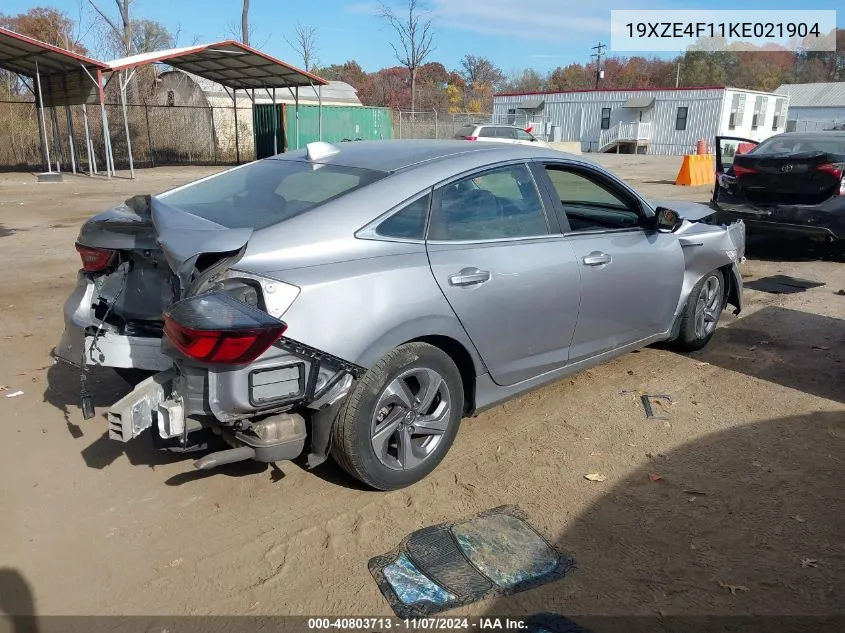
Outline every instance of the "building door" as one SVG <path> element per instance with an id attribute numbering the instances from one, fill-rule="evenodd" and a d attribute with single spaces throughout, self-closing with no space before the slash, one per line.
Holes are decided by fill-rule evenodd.
<path id="1" fill-rule="evenodd" d="M 256 159 L 269 157 L 286 150 L 285 126 L 285 104 L 253 104 L 253 124 Z"/>

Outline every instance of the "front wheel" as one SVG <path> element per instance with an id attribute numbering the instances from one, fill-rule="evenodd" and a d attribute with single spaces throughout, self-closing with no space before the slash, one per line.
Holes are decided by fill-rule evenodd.
<path id="1" fill-rule="evenodd" d="M 464 404 L 462 380 L 458 369 L 450 357 L 440 349 L 425 343 L 410 343 L 395 348 L 371 368 L 356 385 L 339 414 L 332 433 L 332 456 L 343 469 L 369 486 L 381 490 L 399 489 L 425 478 L 440 463 L 454 440 L 462 417 Z"/>
<path id="2" fill-rule="evenodd" d="M 724 276 L 720 270 L 714 270 L 706 275 L 698 282 L 691 292 L 682 316 L 678 338 L 673 342 L 673 346 L 680 351 L 688 352 L 700 350 L 706 346 L 714 335 L 721 313 L 724 308 L 726 295 Z"/>

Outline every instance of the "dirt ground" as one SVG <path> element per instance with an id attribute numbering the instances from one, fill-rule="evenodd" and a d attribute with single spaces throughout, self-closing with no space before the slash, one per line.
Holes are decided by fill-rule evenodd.
<path id="1" fill-rule="evenodd" d="M 771 242 L 753 242 L 743 271 L 747 282 L 777 273 L 825 282 L 805 292 L 780 296 L 747 289 L 742 316 L 726 314 L 710 347 L 689 357 L 649 347 L 465 421 L 453 449 L 434 474 L 412 488 L 390 493 L 364 491 L 329 462 L 312 473 L 293 463 L 281 463 L 280 471 L 247 462 L 211 472 L 194 472 L 189 458 L 157 453 L 142 439 L 124 445 L 108 440 L 103 413 L 129 386 L 108 371 L 96 372 L 92 385 L 98 417 L 84 422 L 78 407 L 78 375 L 62 366 L 52 366 L 50 352 L 62 333 L 62 304 L 73 287 L 79 261 L 72 242 L 85 218 L 134 194 L 156 192 L 207 174 L 211 169 L 157 169 L 138 172 L 138 180 L 69 177 L 62 184 L 37 184 L 31 174 L 0 174 L 0 261 L 6 274 L 0 289 L 0 386 L 0 461 L 1 466 L 0 611 L 43 615 L 210 614 L 391 615 L 366 567 L 370 557 L 389 551 L 410 531 L 504 504 L 517 504 L 549 539 L 577 561 L 577 571 L 559 582 L 510 598 L 477 603 L 456 612 L 470 615 L 550 612 L 574 616 L 597 614 L 845 614 L 845 498 L 841 492 L 845 475 L 845 295 L 845 258 L 823 251 Z M 600 159 L 651 197 L 707 201 L 709 189 L 672 186 L 679 159 L 610 155 Z M 638 397 L 622 390 L 672 394 L 668 421 L 645 420 Z M 585 480 L 587 472 L 605 475 L 603 483 Z"/>

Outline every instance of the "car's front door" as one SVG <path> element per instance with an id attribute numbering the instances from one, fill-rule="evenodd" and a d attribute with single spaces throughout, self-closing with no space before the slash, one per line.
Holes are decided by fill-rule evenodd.
<path id="1" fill-rule="evenodd" d="M 579 271 L 573 252 L 561 234 L 550 229 L 541 195 L 531 171 L 523 162 L 481 171 L 445 184 L 435 190 L 427 238 L 427 248 L 432 271 L 439 286 L 479 352 L 493 380 L 499 385 L 511 385 L 566 365 L 577 318 L 579 302 Z"/>
<path id="2" fill-rule="evenodd" d="M 581 280 L 581 304 L 578 320 L 570 348 L 570 362 L 576 362 L 664 332 L 671 327 L 682 289 L 685 257 L 675 234 L 658 232 L 650 220 L 653 213 L 625 186 L 592 167 L 561 162 L 548 162 L 543 169 L 549 186 L 559 204 L 557 212 L 568 243 L 575 253 Z"/>

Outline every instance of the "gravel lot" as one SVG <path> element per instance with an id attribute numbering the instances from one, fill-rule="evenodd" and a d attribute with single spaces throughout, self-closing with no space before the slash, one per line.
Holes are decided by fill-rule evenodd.
<path id="1" fill-rule="evenodd" d="M 0 260 L 6 273 L 0 292 L 0 386 L 0 440 L 2 536 L 0 551 L 0 612 L 42 614 L 230 614 L 391 615 L 367 569 L 367 559 L 390 550 L 410 531 L 503 504 L 518 504 L 544 534 L 577 560 L 577 572 L 562 581 L 511 598 L 474 604 L 457 612 L 471 615 L 552 612 L 574 616 L 596 614 L 845 614 L 845 498 L 841 492 L 845 474 L 845 295 L 845 258 L 832 251 L 772 242 L 751 242 L 743 272 L 747 282 L 777 273 L 821 281 L 826 285 L 786 296 L 746 290 L 746 308 L 740 318 L 726 314 L 709 348 L 689 357 L 650 347 L 541 390 L 464 422 L 456 443 L 436 473 L 412 488 L 387 494 L 362 490 L 330 463 L 310 473 L 295 463 L 281 463 L 280 472 L 248 462 L 211 472 L 194 472 L 190 459 L 156 452 L 140 439 L 124 446 L 107 439 L 104 413 L 129 387 L 109 371 L 96 372 L 91 382 L 98 416 L 85 422 L 78 408 L 78 374 L 50 361 L 63 327 L 61 306 L 74 285 L 79 259 L 72 245 L 80 224 L 89 216 L 135 194 L 157 192 L 210 173 L 210 168 L 161 168 L 138 172 L 138 180 L 68 177 L 63 184 L 37 184 L 30 174 L 0 174 Z M 707 201 L 709 189 L 672 186 L 679 158 L 605 155 L 598 158 L 652 197 Z M 637 397 L 621 390 L 672 394 L 668 422 L 646 420 Z M 604 482 L 587 482 L 585 473 L 604 474 Z"/>

